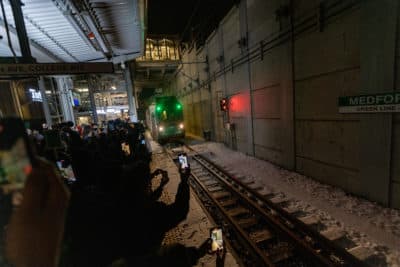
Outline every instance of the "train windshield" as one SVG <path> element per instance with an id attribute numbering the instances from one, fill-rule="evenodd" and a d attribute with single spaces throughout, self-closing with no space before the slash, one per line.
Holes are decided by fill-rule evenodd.
<path id="1" fill-rule="evenodd" d="M 182 121 L 183 119 L 182 104 L 174 97 L 163 97 L 165 98 L 161 98 L 157 99 L 156 104 L 156 115 L 157 119 L 161 122 L 175 122 Z"/>
<path id="2" fill-rule="evenodd" d="M 182 114 L 181 112 L 177 112 L 174 110 L 165 109 L 160 113 L 159 117 L 160 121 L 178 121 L 182 120 Z"/>

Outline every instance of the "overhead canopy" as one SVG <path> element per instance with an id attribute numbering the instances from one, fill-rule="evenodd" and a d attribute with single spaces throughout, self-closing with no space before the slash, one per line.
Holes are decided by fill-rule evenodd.
<path id="1" fill-rule="evenodd" d="M 39 62 L 69 62 L 102 61 L 112 60 L 116 63 L 135 58 L 141 55 L 143 51 L 146 11 L 146 0 L 104 0 L 100 1 L 94 0 L 24 0 L 22 10 L 33 57 Z M 6 20 L 10 29 L 11 41 L 17 56 L 21 56 L 11 7 L 8 0 L 3 0 L 6 14 Z M 0 34 L 3 38 L 0 42 L 0 57 L 12 57 L 13 55 L 7 41 L 7 35 L 5 29 L 5 19 L 0 11 Z"/>

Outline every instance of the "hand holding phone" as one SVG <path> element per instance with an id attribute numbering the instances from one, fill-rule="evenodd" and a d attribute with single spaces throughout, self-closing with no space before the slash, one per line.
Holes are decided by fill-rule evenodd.
<path id="1" fill-rule="evenodd" d="M 222 229 L 218 227 L 215 227 L 210 230 L 211 247 L 211 251 L 212 253 L 220 251 L 224 249 L 223 238 L 222 233 Z"/>
<path id="2" fill-rule="evenodd" d="M 0 120 L 0 189 L 5 193 L 11 193 L 16 190 L 19 190 L 23 188 L 26 180 L 32 171 L 32 167 L 34 162 L 33 156 L 30 149 L 28 139 L 24 125 L 21 119 L 15 118 L 5 118 Z"/>
<path id="3" fill-rule="evenodd" d="M 186 154 L 180 154 L 178 157 L 181 170 L 182 169 L 184 169 L 189 167 L 187 158 Z"/>

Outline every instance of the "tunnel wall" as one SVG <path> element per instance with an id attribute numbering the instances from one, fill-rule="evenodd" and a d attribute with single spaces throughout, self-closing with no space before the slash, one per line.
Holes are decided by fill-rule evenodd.
<path id="1" fill-rule="evenodd" d="M 391 205 L 400 208 L 400 113 L 398 113 L 393 116 L 392 144 L 391 173 L 391 185 L 389 189 L 391 198 Z M 400 44 L 398 34 L 399 36 L 399 30 L 397 30 L 397 40 L 395 56 L 396 67 L 395 76 L 395 87 L 394 85 L 395 90 L 400 91 L 400 69 L 399 65 L 400 59 Z M 397 15 L 397 25 L 400 25 L 400 15 Z"/>
<path id="2" fill-rule="evenodd" d="M 197 64 L 183 64 L 182 73 L 177 74 L 178 94 L 185 100 L 187 111 L 185 119 L 188 125 L 187 131 L 196 136 L 202 136 L 202 131 L 211 128 L 213 140 L 224 143 L 234 149 L 311 177 L 322 182 L 338 186 L 351 193 L 400 209 L 400 114 L 339 114 L 338 109 L 338 97 L 399 90 L 400 74 L 397 65 L 400 45 L 397 39 L 398 5 L 396 1 L 369 1 L 352 5 L 353 1 L 338 2 L 338 6 L 326 6 L 321 9 L 318 1 L 293 0 L 293 27 L 295 35 L 291 35 L 290 11 L 284 8 L 290 1 L 279 1 L 247 0 L 232 9 L 222 21 L 203 47 L 187 47 L 183 59 Z M 227 96 L 230 100 L 229 113 L 220 112 L 219 99 Z M 234 128 L 226 128 L 226 122 L 234 123 Z M 261 47 L 261 41 L 264 48 L 263 54 L 255 48 Z M 246 37 L 247 44 L 240 43 L 241 37 Z M 206 114 L 204 110 L 210 110 L 212 114 Z M 308 27 L 310 21 L 316 22 Z M 247 57 L 248 50 L 253 52 Z"/>

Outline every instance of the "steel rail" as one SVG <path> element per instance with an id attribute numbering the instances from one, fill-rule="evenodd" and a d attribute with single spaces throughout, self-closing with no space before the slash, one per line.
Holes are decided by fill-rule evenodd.
<path id="1" fill-rule="evenodd" d="M 204 161 L 198 160 L 198 156 L 192 157 L 197 161 L 217 178 L 222 182 L 223 182 L 227 189 L 235 194 L 240 197 L 240 199 L 245 201 L 247 205 L 256 210 L 256 212 L 262 216 L 269 224 L 269 226 L 273 227 L 277 231 L 284 234 L 293 241 L 294 241 L 297 248 L 308 254 L 311 254 L 314 259 L 322 266 L 338 266 L 331 262 L 333 261 L 328 260 L 324 257 L 318 253 L 303 240 L 301 239 L 286 225 L 266 212 L 265 209 L 258 205 L 252 200 L 244 193 L 240 192 L 240 190 L 236 188 L 229 182 L 220 174 L 214 170 L 208 165 Z M 225 172 L 220 171 L 225 175 Z"/>
<path id="2" fill-rule="evenodd" d="M 193 158 L 201 164 L 201 165 L 220 179 L 230 191 L 234 191 L 243 196 L 246 201 L 269 218 L 273 224 L 276 222 L 278 227 L 279 227 L 291 237 L 295 240 L 299 240 L 298 234 L 294 234 L 292 230 L 289 229 L 291 225 L 297 230 L 316 241 L 324 249 L 323 253 L 328 257 L 336 255 L 340 259 L 344 261 L 344 266 L 369 266 L 351 254 L 345 249 L 337 245 L 329 240 L 297 218 L 292 215 L 276 204 L 275 204 L 259 193 L 237 179 L 226 173 L 226 171 L 201 155 L 195 155 Z M 305 247 L 305 250 L 314 254 L 320 259 L 324 257 L 320 252 L 316 253 L 315 249 L 311 248 L 309 244 L 303 240 L 298 243 Z M 264 209 L 257 205 L 257 201 L 259 201 L 275 214 L 280 215 L 273 217 L 265 212 Z M 248 193 L 252 195 L 255 200 L 253 200 L 242 193 L 231 184 L 234 183 Z"/>
<path id="3" fill-rule="evenodd" d="M 211 199 L 219 210 L 223 215 L 241 236 L 254 251 L 256 251 L 258 256 L 262 259 L 263 263 L 267 266 L 274 267 L 275 265 L 260 249 L 256 244 L 247 237 L 247 235 L 235 220 L 226 211 L 218 202 L 212 195 L 197 176 L 192 173 L 191 172 L 191 176 L 201 188 L 206 195 Z"/>

